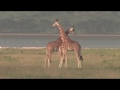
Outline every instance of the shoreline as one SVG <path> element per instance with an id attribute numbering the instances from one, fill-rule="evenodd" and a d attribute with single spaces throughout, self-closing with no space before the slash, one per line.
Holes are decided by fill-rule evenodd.
<path id="1" fill-rule="evenodd" d="M 0 49 L 45 49 L 47 47 L 0 47 Z M 120 49 L 120 48 L 92 48 L 84 47 L 86 48 L 81 48 L 84 49 Z"/>
<path id="2" fill-rule="evenodd" d="M 54 35 L 55 36 L 60 34 L 46 34 L 34 33 L 0 33 L 0 35 L 41 35 L 39 36 L 46 35 Z M 120 36 L 119 34 L 77 34 L 74 36 Z M 69 36 L 73 36 L 75 35 L 71 35 Z"/>

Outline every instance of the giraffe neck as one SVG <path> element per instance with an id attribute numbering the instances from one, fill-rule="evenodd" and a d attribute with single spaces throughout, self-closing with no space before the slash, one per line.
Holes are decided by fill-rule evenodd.
<path id="1" fill-rule="evenodd" d="M 70 33 L 69 30 L 69 28 L 66 32 L 65 30 L 65 34 L 68 35 Z M 60 37 L 57 39 L 55 40 L 59 42 L 61 41 L 61 37 Z"/>
<path id="2" fill-rule="evenodd" d="M 64 31 L 60 24 L 57 24 L 58 30 L 59 28 L 60 35 L 62 42 L 66 42 L 65 41 L 67 37 L 67 36 Z"/>

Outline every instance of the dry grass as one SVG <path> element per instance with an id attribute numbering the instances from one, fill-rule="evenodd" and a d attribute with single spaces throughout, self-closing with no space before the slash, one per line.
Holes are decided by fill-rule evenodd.
<path id="1" fill-rule="evenodd" d="M 62 68 L 58 68 L 60 57 L 58 53 L 56 52 L 54 52 L 52 56 L 52 60 L 51 67 L 49 68 L 44 68 L 45 53 L 45 49 L 23 49 L 21 54 L 21 50 L 19 49 L 1 49 L 0 52 L 0 78 L 13 78 L 23 79 L 23 78 L 27 79 L 27 78 L 31 79 L 35 78 L 39 79 L 43 78 L 44 79 L 48 79 L 52 78 L 55 79 L 55 78 L 59 79 L 63 79 L 63 78 L 67 79 L 71 78 L 82 79 L 95 78 L 93 79 L 100 78 L 120 78 L 120 49 L 86 49 L 88 50 L 83 49 L 82 52 L 84 60 L 82 63 L 82 69 L 77 68 L 77 61 L 74 52 L 68 52 L 68 67 L 66 68 L 63 66 Z"/>

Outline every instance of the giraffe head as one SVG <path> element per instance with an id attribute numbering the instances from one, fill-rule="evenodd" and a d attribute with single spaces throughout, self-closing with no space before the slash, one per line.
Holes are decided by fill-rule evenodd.
<path id="1" fill-rule="evenodd" d="M 70 33 L 70 32 L 74 35 L 75 35 L 75 31 L 74 26 L 73 26 L 69 28 L 66 33 Z"/>
<path id="2" fill-rule="evenodd" d="M 53 24 L 52 26 L 54 27 L 54 26 L 58 25 L 58 19 L 56 19 Z"/>

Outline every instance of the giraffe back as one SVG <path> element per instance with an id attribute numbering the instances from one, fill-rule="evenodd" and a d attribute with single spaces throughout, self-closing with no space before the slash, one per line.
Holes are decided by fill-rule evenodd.
<path id="1" fill-rule="evenodd" d="M 62 42 L 60 36 L 57 40 L 49 42 L 46 47 L 48 49 L 53 51 L 57 51 Z"/>

